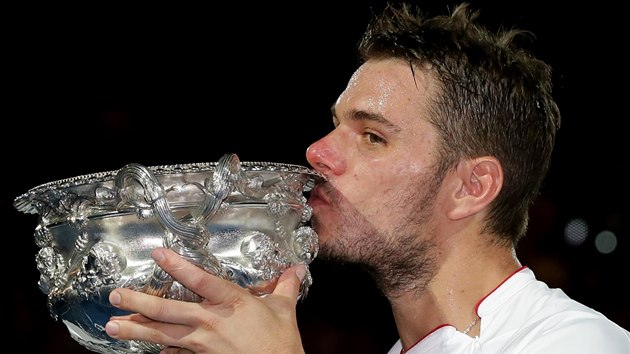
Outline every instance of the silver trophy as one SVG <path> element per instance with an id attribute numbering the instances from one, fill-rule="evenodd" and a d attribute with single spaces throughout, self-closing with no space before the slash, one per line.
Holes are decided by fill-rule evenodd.
<path id="1" fill-rule="evenodd" d="M 159 296 L 193 302 L 202 301 L 200 297 L 177 282 L 153 262 L 149 254 L 155 247 L 168 247 L 210 273 L 231 281 L 260 296 L 270 293 L 284 269 L 299 263 L 307 266 L 307 274 L 301 286 L 299 298 L 305 297 L 312 282 L 308 267 L 318 253 L 318 237 L 308 225 L 313 211 L 306 203 L 305 193 L 324 178 L 315 171 L 299 165 L 266 162 L 241 162 L 235 154 L 226 154 L 217 163 L 198 163 L 147 167 L 133 162 L 118 170 L 84 175 L 43 184 L 31 189 L 14 200 L 14 207 L 21 212 L 35 214 L 39 217 L 34 236 L 39 250 L 36 256 L 37 267 L 40 272 L 39 289 L 48 296 L 48 306 L 51 316 L 65 324 L 72 338 L 91 351 L 102 353 L 159 353 L 161 347 L 149 342 L 116 340 L 105 334 L 104 327 L 111 316 L 126 314 L 108 302 L 109 293 L 116 287 L 126 287 Z"/>

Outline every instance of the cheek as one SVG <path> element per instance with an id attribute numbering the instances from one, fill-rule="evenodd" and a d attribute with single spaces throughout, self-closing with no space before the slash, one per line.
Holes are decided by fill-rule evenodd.
<path id="1" fill-rule="evenodd" d="M 391 198 L 390 194 L 400 182 L 398 175 L 384 172 L 386 172 L 375 164 L 374 167 L 368 167 L 364 170 L 356 170 L 346 179 L 342 182 L 344 186 L 340 186 L 346 199 L 360 210 L 365 210 L 370 209 L 370 206 L 379 204 L 383 202 L 385 198 Z"/>
<path id="2" fill-rule="evenodd" d="M 384 204 L 392 205 L 397 203 L 401 200 L 406 200 L 409 194 L 419 192 L 419 189 L 426 187 L 421 181 L 427 181 L 433 171 L 425 165 L 420 163 L 405 161 L 399 159 L 400 163 L 394 165 L 390 164 L 380 164 L 376 162 L 366 165 L 366 167 L 360 171 L 356 170 L 345 187 L 347 194 L 347 198 L 360 209 L 367 210 L 367 206 L 374 205 L 370 209 L 375 210 L 380 206 Z"/>

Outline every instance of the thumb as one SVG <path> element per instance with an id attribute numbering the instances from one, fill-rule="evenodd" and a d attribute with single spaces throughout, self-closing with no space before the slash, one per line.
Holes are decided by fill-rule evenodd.
<path id="1" fill-rule="evenodd" d="M 298 264 L 286 269 L 279 278 L 273 294 L 297 300 L 300 289 L 302 282 L 306 276 L 307 272 L 306 266 L 303 264 Z"/>

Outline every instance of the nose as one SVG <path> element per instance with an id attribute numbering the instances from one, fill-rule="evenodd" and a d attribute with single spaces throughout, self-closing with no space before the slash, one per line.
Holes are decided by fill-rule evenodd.
<path id="1" fill-rule="evenodd" d="M 346 166 L 343 158 L 335 148 L 332 143 L 332 139 L 330 134 L 325 137 L 313 143 L 307 148 L 306 155 L 307 160 L 313 168 L 325 176 L 336 175 L 340 175 L 344 173 Z"/>

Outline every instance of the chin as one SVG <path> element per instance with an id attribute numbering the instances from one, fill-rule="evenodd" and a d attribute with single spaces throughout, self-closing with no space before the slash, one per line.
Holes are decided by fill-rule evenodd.
<path id="1" fill-rule="evenodd" d="M 318 236 L 318 242 L 321 248 L 322 245 L 326 246 L 325 245 L 326 243 L 330 241 L 331 235 L 328 234 L 324 232 L 320 232 L 322 233 L 316 231 L 316 232 Z"/>
<path id="2" fill-rule="evenodd" d="M 316 233 L 318 237 L 320 244 L 327 237 L 326 234 L 326 229 L 319 223 L 315 219 L 311 219 L 311 227 Z"/>

